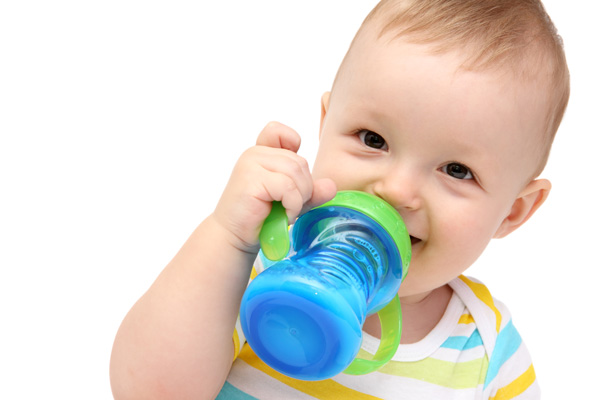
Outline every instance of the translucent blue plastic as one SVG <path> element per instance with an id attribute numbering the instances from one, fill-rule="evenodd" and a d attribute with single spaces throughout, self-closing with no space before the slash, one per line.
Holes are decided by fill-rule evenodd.
<path id="1" fill-rule="evenodd" d="M 306 380 L 327 379 L 344 371 L 352 362 L 359 351 L 362 338 L 362 327 L 367 316 L 378 311 L 395 298 L 403 277 L 403 264 L 395 241 L 379 223 L 357 211 L 345 207 L 329 206 L 311 210 L 298 219 L 291 232 L 292 251 L 284 260 L 274 263 L 251 282 L 243 296 L 240 315 L 243 330 L 249 345 L 264 362 L 279 372 L 294 378 Z"/>

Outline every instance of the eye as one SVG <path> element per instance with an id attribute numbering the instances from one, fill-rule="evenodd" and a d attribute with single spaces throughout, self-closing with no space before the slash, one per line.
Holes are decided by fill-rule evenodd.
<path id="1" fill-rule="evenodd" d="M 442 167 L 442 171 L 456 179 L 465 180 L 470 180 L 474 178 L 470 169 L 462 164 L 453 162 L 446 165 Z"/>
<path id="2" fill-rule="evenodd" d="M 368 130 L 361 130 L 357 133 L 360 139 L 363 143 L 369 147 L 376 149 L 380 149 L 385 150 L 387 149 L 387 144 L 383 138 L 383 137 L 376 133 Z"/>

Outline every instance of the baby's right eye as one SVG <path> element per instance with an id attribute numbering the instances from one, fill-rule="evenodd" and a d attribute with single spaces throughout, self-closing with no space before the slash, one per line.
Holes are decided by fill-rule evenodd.
<path id="1" fill-rule="evenodd" d="M 366 145 L 371 148 L 383 150 L 387 150 L 387 144 L 382 136 L 374 132 L 367 130 L 362 129 L 358 133 L 359 139 Z"/>

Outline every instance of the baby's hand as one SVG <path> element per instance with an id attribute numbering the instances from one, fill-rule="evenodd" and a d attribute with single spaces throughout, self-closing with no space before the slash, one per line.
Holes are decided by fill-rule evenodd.
<path id="1" fill-rule="evenodd" d="M 303 211 L 326 202 L 334 197 L 336 190 L 335 184 L 329 178 L 313 181 L 307 161 L 296 153 L 300 146 L 300 137 L 293 129 L 276 122 L 271 122 L 263 130 L 258 137 L 256 145 L 244 152 L 237 162 L 227 185 L 213 215 L 224 228 L 232 234 L 232 245 L 245 252 L 258 252 L 258 237 L 263 222 L 269 213 L 273 201 L 281 201 L 286 211 L 289 221 L 294 221 Z"/>

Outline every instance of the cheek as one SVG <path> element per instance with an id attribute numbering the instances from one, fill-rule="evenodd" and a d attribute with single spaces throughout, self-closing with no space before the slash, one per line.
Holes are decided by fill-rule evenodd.
<path id="1" fill-rule="evenodd" d="M 327 178 L 332 179 L 336 184 L 338 190 L 349 190 L 351 189 L 360 190 L 360 182 L 363 179 L 356 174 L 356 160 L 355 160 L 344 154 L 336 153 L 320 152 L 317 157 L 313 165 L 312 174 L 314 179 Z"/>
<path id="2" fill-rule="evenodd" d="M 324 178 L 329 178 L 333 179 L 332 174 L 336 172 L 335 168 L 332 168 L 332 159 L 336 157 L 325 149 L 323 143 L 321 142 L 313 165 L 312 172 L 313 178 L 317 179 Z"/>
<path id="3" fill-rule="evenodd" d="M 339 187 L 350 178 L 352 171 L 356 169 L 358 160 L 354 159 L 347 148 L 348 144 L 348 138 L 333 132 L 328 131 L 323 133 L 320 139 L 318 151 L 313 165 L 312 174 L 315 179 L 324 178 L 328 178 L 333 179 Z"/>
<path id="4" fill-rule="evenodd" d="M 312 169 L 312 173 L 315 178 L 321 178 L 328 177 L 331 168 L 329 164 L 327 155 L 319 151 L 316 158 Z"/>
<path id="5" fill-rule="evenodd" d="M 446 249 L 446 253 L 452 257 L 459 264 L 465 264 L 467 267 L 475 261 L 483 251 L 491 239 L 496 230 L 495 224 L 486 213 L 479 213 L 471 211 L 458 211 L 446 214 L 448 218 L 439 221 L 439 225 L 436 231 L 440 245 Z"/>

